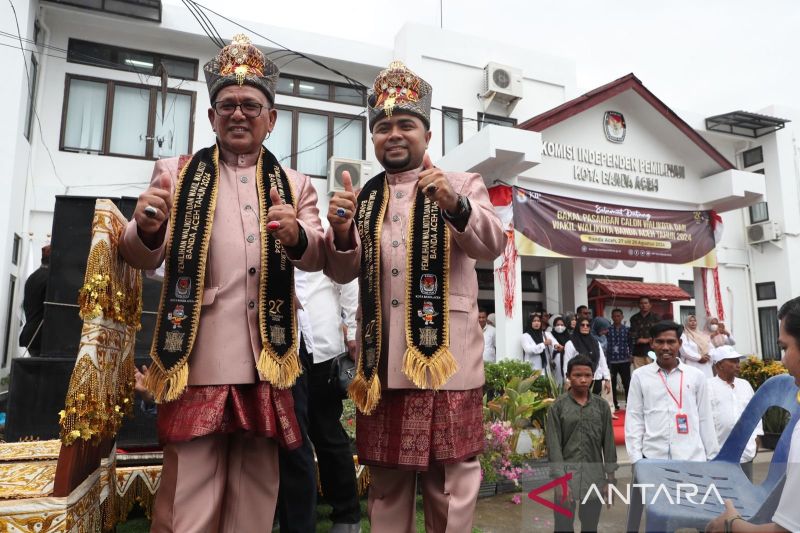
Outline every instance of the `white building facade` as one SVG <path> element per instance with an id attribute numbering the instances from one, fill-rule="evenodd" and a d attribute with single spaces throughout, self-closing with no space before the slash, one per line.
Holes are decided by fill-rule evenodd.
<path id="1" fill-rule="evenodd" d="M 540 132 L 498 127 L 518 125 L 577 97 L 574 61 L 531 50 L 497 44 L 479 37 L 411 24 L 400 30 L 391 48 L 241 21 L 250 31 L 210 16 L 223 39 L 243 31 L 282 68 L 276 104 L 280 112 L 275 132 L 266 143 L 283 163 L 311 176 L 320 196 L 320 211 L 327 209 L 327 161 L 332 157 L 371 161 L 374 175 L 380 168 L 372 152 L 362 94 L 340 76 L 307 60 L 278 49 L 270 40 L 308 56 L 367 86 L 392 59 L 400 59 L 434 86 L 430 154 L 444 169 L 481 171 L 488 185 L 498 180 L 566 195 L 588 195 L 605 201 L 666 209 L 715 209 L 722 211 L 726 230 L 717 248 L 723 302 L 741 352 L 774 355 L 763 346 L 774 341 L 776 306 L 800 292 L 791 276 L 792 261 L 800 256 L 800 203 L 798 199 L 798 153 L 791 121 L 784 129 L 754 139 L 707 131 L 701 118 L 688 120 L 693 129 L 742 172 L 721 167 L 662 114 L 633 93 L 623 93 L 606 102 L 629 116 L 630 142 L 623 150 L 666 161 L 679 159 L 689 170 L 686 181 L 665 185 L 658 193 L 622 190 L 575 182 L 564 163 L 543 153 L 543 143 L 556 142 L 604 149 L 592 126 L 591 109 Z M 215 142 L 207 117 L 209 103 L 201 66 L 218 51 L 183 4 L 174 0 L 113 4 L 130 7 L 128 16 L 56 2 L 16 1 L 24 52 L 20 51 L 13 20 L 3 16 L 0 55 L 7 76 L 0 95 L 10 111 L 0 145 L 6 164 L 0 172 L 8 194 L 0 198 L 0 324 L 4 324 L 4 354 L 0 377 L 7 375 L 11 358 L 17 354 L 24 278 L 38 266 L 39 249 L 50 237 L 56 195 L 137 196 L 149 182 L 154 160 L 197 150 Z M 505 345 L 498 347 L 498 358 L 518 356 L 524 302 L 557 312 L 586 302 L 587 276 L 610 276 L 678 284 L 700 290 L 692 267 L 640 263 L 608 269 L 580 259 L 563 260 L 523 257 L 517 274 L 536 273 L 537 285 L 519 284 L 514 317 L 502 318 L 502 291 L 497 282 L 480 292 L 480 300 L 495 307 Z M 520 98 L 492 97 L 486 90 L 485 67 L 491 63 L 510 66 L 511 81 Z M 748 245 L 746 227 L 754 223 L 776 222 L 777 235 L 761 244 Z M 697 301 L 674 303 L 675 318 Z M 791 110 L 763 110 L 763 114 L 792 118 Z M 752 164 L 755 149 L 760 147 L 763 161 L 745 166 L 743 153 Z M 28 90 L 28 76 L 34 67 L 33 91 Z M 499 262 L 479 265 L 484 271 L 497 267 Z"/>

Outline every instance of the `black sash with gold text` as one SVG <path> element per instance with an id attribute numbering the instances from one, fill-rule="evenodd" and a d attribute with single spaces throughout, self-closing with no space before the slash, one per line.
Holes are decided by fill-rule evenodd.
<path id="1" fill-rule="evenodd" d="M 217 145 L 197 152 L 180 172 L 174 192 L 161 298 L 151 351 L 154 363 L 149 371 L 146 384 L 158 402 L 170 401 L 179 397 L 188 383 L 189 367 L 188 361 L 199 326 L 208 250 L 215 211 L 219 177 L 219 157 Z M 290 387 L 300 372 L 295 316 L 293 267 L 279 242 L 261 227 L 261 268 L 259 302 L 259 327 L 263 348 L 256 365 L 261 378 L 280 388 Z M 263 147 L 256 167 L 256 184 L 259 201 L 259 220 L 266 224 L 266 214 L 271 202 L 269 192 L 271 187 L 276 187 L 283 202 L 297 205 L 287 176 L 273 155 Z"/>
<path id="2" fill-rule="evenodd" d="M 437 204 L 418 191 L 409 218 L 407 250 L 405 328 L 407 347 L 404 355 L 403 372 L 417 387 L 425 389 L 439 389 L 457 371 L 457 365 L 449 349 L 449 311 L 448 296 L 449 274 L 449 231 L 444 222 Z M 362 413 L 370 414 L 378 404 L 381 394 L 381 388 L 378 368 L 382 351 L 382 313 L 380 288 L 381 270 L 380 242 L 382 225 L 390 196 L 384 172 L 367 182 L 359 195 L 355 218 L 356 228 L 361 239 L 360 278 L 360 305 L 362 313 L 361 350 L 356 375 L 349 389 L 349 395 Z"/>

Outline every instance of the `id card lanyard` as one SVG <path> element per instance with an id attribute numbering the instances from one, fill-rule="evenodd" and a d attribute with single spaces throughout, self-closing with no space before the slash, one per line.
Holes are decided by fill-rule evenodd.
<path id="1" fill-rule="evenodd" d="M 688 434 L 689 430 L 688 423 L 688 418 L 686 414 L 682 413 L 683 391 L 684 372 L 681 371 L 679 398 L 676 398 L 669 387 L 663 374 L 660 370 L 658 373 L 669 395 L 676 404 L 678 408 L 678 412 L 676 415 L 676 429 L 678 434 Z"/>

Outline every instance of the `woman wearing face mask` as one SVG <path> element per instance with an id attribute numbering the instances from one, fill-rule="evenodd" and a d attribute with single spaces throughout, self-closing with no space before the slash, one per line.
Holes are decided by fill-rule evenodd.
<path id="1" fill-rule="evenodd" d="M 584 318 L 580 318 L 577 323 L 577 331 L 573 332 L 570 339 L 565 346 L 565 353 L 564 357 L 563 368 L 567 368 L 569 360 L 579 354 L 586 355 L 592 361 L 594 372 L 594 379 L 592 387 L 592 394 L 600 395 L 604 388 L 606 393 L 610 393 L 610 373 L 603 350 L 598 340 L 591 333 L 591 320 Z M 565 383 L 569 382 L 568 381 L 565 374 Z"/>
<path id="2" fill-rule="evenodd" d="M 542 328 L 542 320 L 541 315 L 537 314 L 532 314 L 530 326 L 525 331 L 521 339 L 523 351 L 523 360 L 529 363 L 533 369 L 545 372 L 549 368 L 548 359 L 548 349 L 552 347 L 553 341 Z"/>
<path id="3" fill-rule="evenodd" d="M 702 371 L 706 378 L 713 378 L 713 373 L 710 354 L 710 350 L 713 346 L 710 338 L 708 334 L 698 328 L 697 320 L 694 315 L 689 315 L 684 324 L 684 331 L 681 337 L 682 344 L 680 349 L 680 353 L 683 360 L 687 365 L 692 366 Z"/>
<path id="4" fill-rule="evenodd" d="M 705 325 L 706 332 L 709 336 L 714 347 L 718 347 L 726 345 L 735 346 L 735 341 L 731 334 L 727 330 L 724 323 L 720 322 L 717 317 L 710 317 L 706 322 L 706 327 Z"/>
<path id="5" fill-rule="evenodd" d="M 565 372 L 565 368 L 563 363 L 565 346 L 570 339 L 571 335 L 567 328 L 565 319 L 562 316 L 558 315 L 551 320 L 553 325 L 550 334 L 554 340 L 553 349 L 553 359 L 555 367 L 554 376 L 556 381 L 559 385 L 563 385 L 563 377 Z"/>

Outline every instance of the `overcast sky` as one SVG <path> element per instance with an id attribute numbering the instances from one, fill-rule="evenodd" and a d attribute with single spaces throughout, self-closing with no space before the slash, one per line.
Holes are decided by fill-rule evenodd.
<path id="1" fill-rule="evenodd" d="M 355 0 L 267 2 L 260 0 L 197 0 L 226 15 L 280 26 L 301 27 L 308 31 L 392 47 L 395 33 L 407 22 L 429 24 L 464 33 L 478 34 L 500 41 L 576 60 L 578 86 L 582 93 L 633 71 L 669 107 L 711 115 L 739 109 L 755 111 L 774 103 L 800 108 L 800 0 L 481 0 L 403 0 L 397 1 Z"/>

